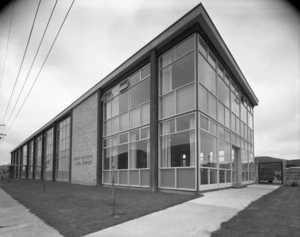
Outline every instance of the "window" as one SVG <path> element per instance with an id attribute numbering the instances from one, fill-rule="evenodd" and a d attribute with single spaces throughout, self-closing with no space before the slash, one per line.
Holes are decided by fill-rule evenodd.
<path id="1" fill-rule="evenodd" d="M 230 92 L 229 88 L 222 79 L 219 78 L 218 83 L 218 98 L 223 104 L 229 108 L 229 102 L 230 104 L 229 96 Z"/>
<path id="2" fill-rule="evenodd" d="M 194 36 L 187 40 L 171 49 L 171 50 L 160 57 L 161 63 L 160 76 L 159 80 L 160 92 L 160 118 L 165 118 L 186 112 L 195 109 L 195 63 L 195 55 L 193 51 L 194 49 Z"/>
<path id="3" fill-rule="evenodd" d="M 216 93 L 216 73 L 214 69 L 209 64 L 201 55 L 199 55 L 198 60 L 198 67 L 199 79 L 200 83 L 206 87 L 209 91 L 215 95 Z"/>
<path id="4" fill-rule="evenodd" d="M 219 168 L 224 169 L 231 169 L 230 149 L 230 144 L 221 140 L 219 140 L 219 147 L 218 145 L 219 153 Z"/>
<path id="5" fill-rule="evenodd" d="M 103 102 L 103 112 L 104 116 L 103 127 L 105 137 L 113 135 L 127 130 L 130 128 L 135 128 L 139 126 L 149 124 L 150 122 L 150 76 L 150 65 L 147 65 L 133 74 L 105 93 L 106 95 L 110 94 Z"/>
<path id="6" fill-rule="evenodd" d="M 45 166 L 45 172 L 44 177 L 46 180 L 50 180 L 52 179 L 53 155 L 53 128 L 52 128 L 47 131 L 46 130 L 45 137 L 45 150 L 44 148 L 45 156 L 45 163 L 44 168 Z"/>
<path id="7" fill-rule="evenodd" d="M 184 116 L 161 123 L 161 130 L 160 147 L 161 167 L 178 167 L 195 166 L 195 129 L 195 114 L 191 114 Z"/>
<path id="8" fill-rule="evenodd" d="M 68 181 L 69 179 L 69 172 L 70 152 L 70 128 L 71 124 L 70 117 L 58 123 L 57 128 L 57 135 L 56 142 L 57 140 L 56 151 L 56 155 L 57 159 L 56 166 L 56 180 L 63 181 Z"/>
<path id="9" fill-rule="evenodd" d="M 41 179 L 42 159 L 42 135 L 41 135 L 35 140 L 36 144 L 36 148 L 35 146 L 36 151 L 35 158 L 35 179 Z"/>
<path id="10" fill-rule="evenodd" d="M 217 167 L 216 147 L 216 137 L 204 131 L 200 130 L 200 165 L 206 167 Z"/>
<path id="11" fill-rule="evenodd" d="M 148 78 L 138 84 L 132 88 L 131 89 L 131 108 L 132 108 L 150 100 L 150 78 Z"/>
<path id="12" fill-rule="evenodd" d="M 207 113 L 208 113 L 208 92 L 200 83 L 199 88 L 198 98 L 199 100 L 199 108 L 202 112 Z"/>

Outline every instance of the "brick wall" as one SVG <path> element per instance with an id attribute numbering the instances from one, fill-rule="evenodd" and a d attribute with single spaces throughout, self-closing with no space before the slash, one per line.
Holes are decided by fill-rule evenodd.
<path id="1" fill-rule="evenodd" d="M 73 116 L 72 139 L 72 167 L 71 182 L 76 184 L 97 185 L 97 119 L 98 121 L 97 112 L 98 94 L 96 93 L 90 97 L 75 108 L 73 110 Z"/>

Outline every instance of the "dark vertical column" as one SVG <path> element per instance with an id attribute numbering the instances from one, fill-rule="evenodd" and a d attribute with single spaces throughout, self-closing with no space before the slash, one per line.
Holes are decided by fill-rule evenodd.
<path id="1" fill-rule="evenodd" d="M 19 178 L 22 178 L 23 172 L 23 145 L 20 149 L 20 158 L 19 165 L 20 163 L 19 170 Z"/>
<path id="2" fill-rule="evenodd" d="M 45 167 L 45 162 L 46 164 L 45 157 L 45 141 L 46 137 L 45 135 L 45 131 L 42 131 L 41 136 L 42 136 L 41 143 L 42 143 L 41 148 L 42 152 L 41 150 L 41 180 L 44 180 L 45 177 L 44 172 L 46 172 Z"/>
<path id="3" fill-rule="evenodd" d="M 53 124 L 53 158 L 52 158 L 53 160 L 52 165 L 53 163 L 52 172 L 52 180 L 55 181 L 56 165 L 56 158 L 57 156 L 56 151 L 57 135 L 57 127 L 56 129 L 57 125 L 55 121 Z"/>
<path id="4" fill-rule="evenodd" d="M 29 147 L 30 149 L 29 143 L 30 145 L 30 141 L 28 141 L 27 144 L 27 160 L 26 175 L 26 179 L 28 179 L 29 173 L 29 151 L 30 153 L 29 149 L 30 151 Z"/>
<path id="5" fill-rule="evenodd" d="M 70 148 L 69 157 L 69 182 L 71 182 L 72 178 L 72 143 L 73 139 L 72 138 L 73 134 L 72 130 L 73 132 L 73 110 L 72 108 L 70 115 L 70 139 L 69 137 L 70 141 L 70 146 L 69 150 Z"/>
<path id="6" fill-rule="evenodd" d="M 96 167 L 97 183 L 98 185 L 102 185 L 102 150 L 103 126 L 103 103 L 101 99 L 103 95 L 103 92 L 100 88 L 98 91 L 97 110 L 97 134 L 97 169 Z"/>
<path id="7" fill-rule="evenodd" d="M 151 74 L 150 87 L 150 186 L 152 191 L 157 191 L 158 187 L 158 60 L 155 49 L 151 52 L 150 59 Z"/>
<path id="8" fill-rule="evenodd" d="M 37 149 L 36 142 L 36 137 L 33 137 L 33 155 L 32 153 L 33 157 L 33 175 L 32 179 L 34 180 L 35 179 L 36 165 L 36 147 Z"/>
<path id="9" fill-rule="evenodd" d="M 199 143 L 199 122 L 198 124 L 199 118 L 199 99 L 198 101 L 199 95 L 199 83 L 198 74 L 199 76 L 198 67 L 198 46 L 199 38 L 198 40 L 199 35 L 197 34 L 195 34 L 195 69 L 196 93 L 196 135 L 196 171 L 195 169 L 196 175 L 196 184 L 195 182 L 196 188 L 196 192 L 198 195 L 199 191 L 199 175 L 200 177 L 199 171 L 200 173 L 199 164 L 199 148 L 200 150 Z"/>

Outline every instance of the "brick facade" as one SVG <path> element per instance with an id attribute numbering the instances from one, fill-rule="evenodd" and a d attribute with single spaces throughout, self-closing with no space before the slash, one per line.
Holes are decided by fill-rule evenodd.
<path id="1" fill-rule="evenodd" d="M 97 119 L 98 121 L 97 112 L 98 94 L 96 93 L 75 108 L 74 107 L 73 114 L 72 141 L 72 168 L 71 183 L 80 184 L 93 185 L 97 185 Z"/>

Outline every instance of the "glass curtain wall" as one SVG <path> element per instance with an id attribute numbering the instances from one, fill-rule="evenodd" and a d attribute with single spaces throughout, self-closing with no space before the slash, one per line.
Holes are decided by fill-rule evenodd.
<path id="1" fill-rule="evenodd" d="M 199 134 L 199 163 L 200 174 L 199 178 L 200 190 L 230 186 L 232 185 L 232 173 L 233 167 L 231 150 L 232 146 L 242 150 L 239 152 L 242 164 L 241 169 L 243 183 L 254 182 L 253 145 L 253 108 L 241 92 L 236 84 L 201 37 L 198 34 L 198 107 L 201 113 L 199 116 L 200 129 Z"/>
<path id="2" fill-rule="evenodd" d="M 167 189 L 195 190 L 196 188 L 196 131 L 196 101 L 196 66 L 195 68 L 196 58 L 195 50 L 196 42 L 196 36 L 195 34 L 174 47 L 164 54 L 159 59 L 159 111 L 160 129 L 159 152 L 159 187 Z"/>
<path id="3" fill-rule="evenodd" d="M 34 141 L 31 141 L 27 144 L 29 144 L 29 152 L 28 156 L 29 154 L 28 163 L 28 179 L 32 179 L 33 177 L 33 157 Z"/>
<path id="4" fill-rule="evenodd" d="M 41 179 L 42 162 L 42 135 L 41 135 L 37 137 L 35 143 L 36 141 L 36 148 L 35 146 L 36 151 L 35 156 L 35 179 Z"/>
<path id="5" fill-rule="evenodd" d="M 26 178 L 27 170 L 27 145 L 28 144 L 24 145 L 22 149 L 23 149 L 22 160 L 21 176 L 21 178 L 25 179 Z"/>
<path id="6" fill-rule="evenodd" d="M 103 164 L 102 179 L 104 184 L 111 184 L 113 179 L 114 184 L 128 186 L 142 186 L 149 187 L 150 183 L 150 164 L 149 160 L 150 150 L 150 131 L 149 127 L 150 121 L 150 65 L 147 65 L 136 72 L 103 94 L 102 98 L 103 104 L 103 129 Z"/>
<path id="7" fill-rule="evenodd" d="M 69 177 L 70 151 L 70 126 L 71 121 L 70 116 L 59 123 L 57 124 L 56 151 L 56 169 L 55 176 L 57 181 L 69 181 Z M 49 158 L 50 156 L 46 157 Z M 50 143 L 50 138 L 49 141 Z M 50 165 L 49 168 L 50 170 Z"/>
<path id="8" fill-rule="evenodd" d="M 45 132 L 45 142 L 44 153 L 45 160 L 44 169 L 44 176 L 45 180 L 52 180 L 53 176 L 52 177 L 53 171 L 53 133 L 53 128 L 50 129 Z"/>

